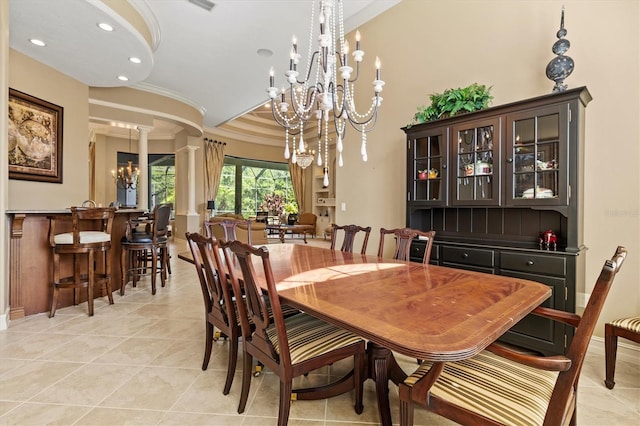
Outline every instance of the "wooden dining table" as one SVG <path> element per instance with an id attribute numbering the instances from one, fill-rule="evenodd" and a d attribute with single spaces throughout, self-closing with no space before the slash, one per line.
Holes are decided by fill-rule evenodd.
<path id="1" fill-rule="evenodd" d="M 269 256 L 279 296 L 282 302 L 350 331 L 368 340 L 368 377 L 375 380 L 381 425 L 391 425 L 388 380 L 398 384 L 407 376 L 394 359 L 394 352 L 418 359 L 434 361 L 456 361 L 471 357 L 479 353 L 551 295 L 551 288 L 540 283 L 521 279 L 412 262 L 383 259 L 376 256 L 356 254 L 297 244 L 268 245 Z M 256 263 L 255 269 L 259 282 L 266 287 L 261 266 Z"/>

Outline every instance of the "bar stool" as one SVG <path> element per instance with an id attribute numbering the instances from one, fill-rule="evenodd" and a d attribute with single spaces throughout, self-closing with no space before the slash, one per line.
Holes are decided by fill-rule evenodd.
<path id="1" fill-rule="evenodd" d="M 78 304 L 77 289 L 82 288 L 87 288 L 88 311 L 90 317 L 94 315 L 94 286 L 104 284 L 110 304 L 114 304 L 111 287 L 111 259 L 110 255 L 111 241 L 111 230 L 116 208 L 96 208 L 70 207 L 72 231 L 56 234 L 56 228 L 60 223 L 69 221 L 69 215 L 50 217 L 51 223 L 49 233 L 49 240 L 53 254 L 53 294 L 49 317 L 54 317 L 57 307 L 60 288 L 74 288 L 73 304 Z M 63 266 L 60 261 L 60 255 L 72 255 L 73 270 L 72 275 L 61 277 Z M 103 258 L 99 263 L 95 252 L 101 253 Z M 102 272 L 97 272 L 98 265 L 102 263 Z M 83 267 L 81 259 L 86 256 L 86 262 Z"/>
<path id="2" fill-rule="evenodd" d="M 156 294 L 156 275 L 160 272 L 162 288 L 165 286 L 167 270 L 168 256 L 167 239 L 168 229 L 172 204 L 161 204 L 156 206 L 147 220 L 141 222 L 134 220 L 127 223 L 126 235 L 121 239 L 121 265 L 122 279 L 120 294 L 124 296 L 126 284 L 131 276 L 132 286 L 136 287 L 139 277 L 147 273 L 148 266 L 147 253 L 151 253 L 151 272 L 152 294 Z M 143 231 L 142 229 L 141 224 L 145 225 Z"/>

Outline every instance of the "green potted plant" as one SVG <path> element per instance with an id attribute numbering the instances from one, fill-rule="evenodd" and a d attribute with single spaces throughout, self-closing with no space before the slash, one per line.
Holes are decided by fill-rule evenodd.
<path id="1" fill-rule="evenodd" d="M 284 212 L 287 216 L 288 220 L 288 224 L 290 224 L 290 225 L 294 224 L 297 219 L 298 207 L 296 202 L 287 202 L 289 203 L 285 203 L 283 208 Z"/>
<path id="2" fill-rule="evenodd" d="M 429 96 L 431 103 L 429 106 L 419 106 L 411 122 L 407 127 L 417 124 L 451 116 L 461 113 L 477 111 L 487 108 L 493 97 L 490 93 L 491 87 L 475 83 L 464 88 L 448 89 L 441 93 L 434 93 Z"/>

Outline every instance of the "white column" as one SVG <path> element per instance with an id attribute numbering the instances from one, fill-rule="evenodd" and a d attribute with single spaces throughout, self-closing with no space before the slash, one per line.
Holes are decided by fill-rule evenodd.
<path id="1" fill-rule="evenodd" d="M 197 215 L 195 204 L 196 190 L 195 157 L 195 151 L 200 147 L 188 145 L 188 185 L 189 190 L 188 195 L 188 215 Z"/>
<path id="2" fill-rule="evenodd" d="M 139 131 L 138 150 L 138 166 L 140 173 L 137 189 L 138 193 L 138 208 L 140 209 L 149 210 L 148 195 L 148 134 L 152 127 L 137 126 L 137 130 Z"/>

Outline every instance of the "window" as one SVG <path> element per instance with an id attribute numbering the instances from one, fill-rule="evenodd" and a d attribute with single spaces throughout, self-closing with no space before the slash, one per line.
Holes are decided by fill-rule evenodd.
<path id="1" fill-rule="evenodd" d="M 175 154 L 148 154 L 148 208 L 150 212 L 157 204 L 170 203 L 175 205 Z M 137 191 L 132 189 L 124 188 L 117 186 L 117 200 L 124 206 L 132 207 L 137 205 Z M 138 154 L 117 152 L 118 168 L 127 166 L 127 161 L 132 161 L 132 165 L 134 169 L 138 167 Z"/>
<path id="2" fill-rule="evenodd" d="M 167 203 L 171 204 L 175 206 L 175 158 L 174 154 L 149 154 L 149 210 L 151 211 L 157 205 Z M 172 217 L 175 210 L 176 209 L 172 209 Z"/>
<path id="3" fill-rule="evenodd" d="M 274 194 L 281 195 L 284 199 L 284 203 L 296 203 L 295 199 L 288 164 L 240 158 L 225 156 L 224 164 L 216 200 L 217 213 L 239 213 L 246 217 L 255 216 L 257 211 L 261 211 L 265 195 Z"/>

